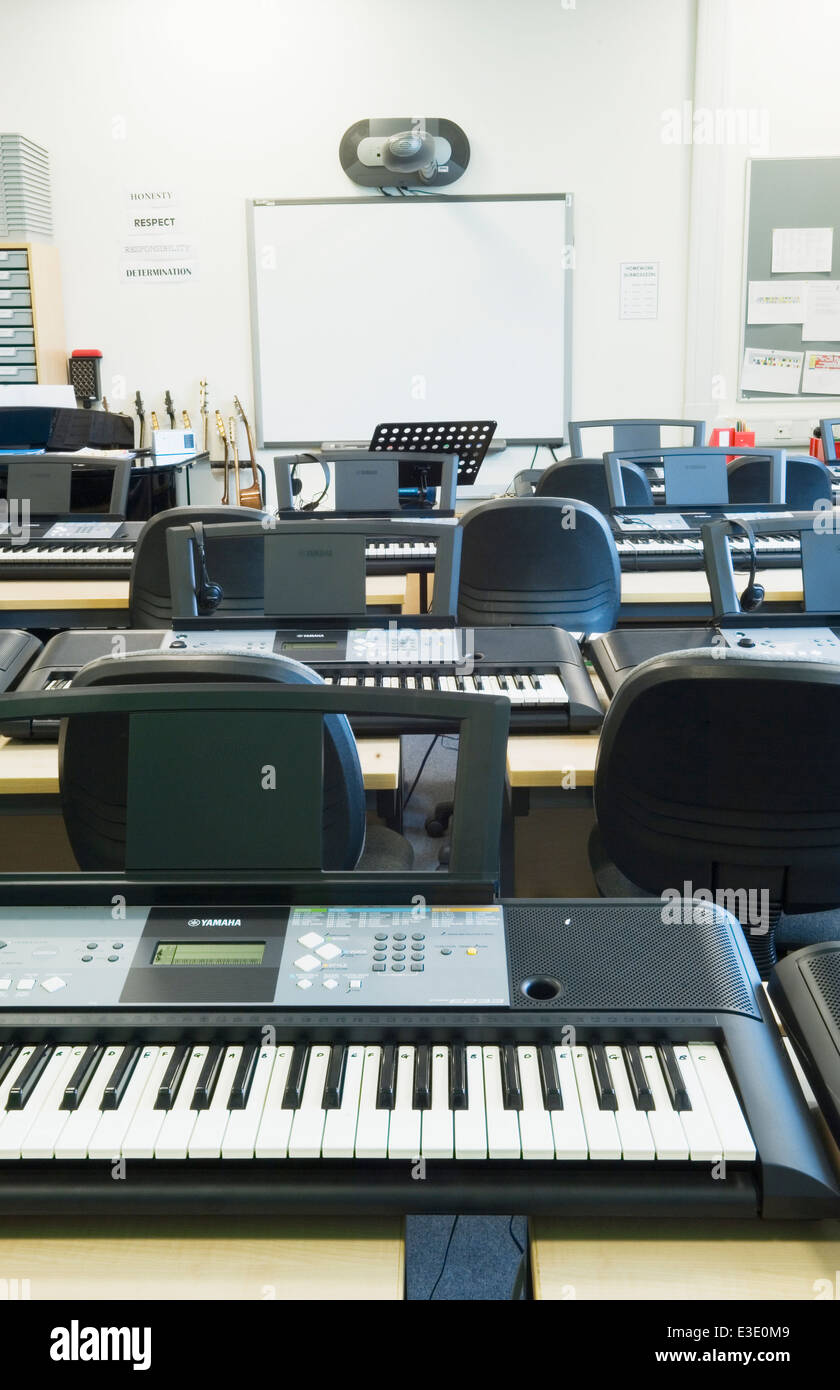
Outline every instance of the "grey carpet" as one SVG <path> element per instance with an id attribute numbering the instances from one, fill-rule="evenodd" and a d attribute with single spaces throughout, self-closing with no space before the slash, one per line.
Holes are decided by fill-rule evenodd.
<path id="1" fill-rule="evenodd" d="M 509 1300 L 512 1295 L 523 1251 L 527 1249 L 527 1225 L 524 1217 L 513 1218 L 507 1217 L 460 1216 L 453 1230 L 454 1218 L 448 1216 L 408 1217 L 406 1224 L 406 1298 L 413 1301 L 466 1300 L 474 1301 Z"/>

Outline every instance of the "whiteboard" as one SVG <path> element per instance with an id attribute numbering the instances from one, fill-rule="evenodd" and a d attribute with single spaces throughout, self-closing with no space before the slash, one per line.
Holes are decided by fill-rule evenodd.
<path id="1" fill-rule="evenodd" d="M 257 430 L 262 447 L 299 447 L 329 441 L 369 441 L 378 422 L 496 419 L 498 437 L 513 443 L 564 443 L 570 405 L 572 232 L 570 195 L 363 197 L 316 200 L 256 200 L 249 204 L 251 300 Z"/>

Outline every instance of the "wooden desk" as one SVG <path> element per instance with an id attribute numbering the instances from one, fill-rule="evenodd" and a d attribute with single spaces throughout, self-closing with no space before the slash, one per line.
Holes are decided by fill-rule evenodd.
<path id="1" fill-rule="evenodd" d="M 0 580 L 0 626 L 48 627 L 124 625 L 128 605 L 129 585 L 127 580 Z M 367 597 L 369 605 L 403 608 L 407 592 L 407 575 L 367 576 Z M 96 623 L 91 623 L 90 614 L 96 614 Z"/>
<path id="2" fill-rule="evenodd" d="M 621 605 L 620 620 L 639 619 L 650 622 L 655 618 L 655 610 L 671 621 L 681 617 L 707 617 L 711 615 L 711 597 L 705 571 L 660 570 L 649 572 L 626 571 L 621 574 Z M 801 602 L 803 595 L 801 569 L 760 569 L 759 580 L 765 586 L 767 604 L 795 604 Z M 739 572 L 736 576 L 736 585 L 739 596 L 747 584 L 749 575 Z"/>
<path id="3" fill-rule="evenodd" d="M 587 734 L 531 735 L 515 735 L 509 738 L 507 753 L 507 769 L 511 789 L 525 789 L 547 787 L 569 790 L 593 786 L 595 766 L 600 735 L 595 732 Z"/>
<path id="4" fill-rule="evenodd" d="M 607 1222 L 540 1218 L 531 1223 L 531 1264 L 535 1298 L 550 1300 L 579 1299 L 680 1300 L 813 1300 L 819 1287 L 834 1289 L 840 1262 L 840 1221 L 809 1222 L 702 1220 L 655 1221 L 650 1218 Z"/>
<path id="5" fill-rule="evenodd" d="M 5 1280 L 26 1280 L 25 1295 L 33 1300 L 137 1299 L 142 1300 L 398 1300 L 404 1296 L 404 1227 L 400 1218 L 371 1218 L 355 1221 L 320 1218 L 180 1218 L 175 1215 L 164 1218 L 11 1218 L 4 1221 L 0 1241 L 0 1266 Z"/>

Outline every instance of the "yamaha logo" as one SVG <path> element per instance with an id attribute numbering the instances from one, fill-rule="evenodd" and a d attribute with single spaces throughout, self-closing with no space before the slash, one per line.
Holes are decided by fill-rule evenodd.
<path id="1" fill-rule="evenodd" d="M 241 918 L 231 918 L 203 919 L 193 918 L 188 920 L 187 925 L 191 928 L 201 927 L 204 928 L 219 928 L 240 927 L 242 924 Z"/>

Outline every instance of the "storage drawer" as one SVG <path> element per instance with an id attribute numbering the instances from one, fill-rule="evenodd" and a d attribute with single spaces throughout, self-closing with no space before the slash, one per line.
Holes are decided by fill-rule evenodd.
<path id="1" fill-rule="evenodd" d="M 0 348 L 11 346 L 34 346 L 34 327 L 23 327 L 7 326 L 0 318 Z"/>
<path id="2" fill-rule="evenodd" d="M 0 310 L 4 307 L 23 308 L 31 308 L 31 294 L 29 289 L 13 289 L 0 285 Z"/>
<path id="3" fill-rule="evenodd" d="M 37 384 L 37 368 L 33 365 L 22 366 L 6 363 L 0 358 L 0 384 Z"/>
<path id="4" fill-rule="evenodd" d="M 33 316 L 31 308 L 9 308 L 0 303 L 0 327 L 33 327 Z"/>
<path id="5" fill-rule="evenodd" d="M 28 269 L 8 269 L 0 264 L 0 289 L 28 289 L 30 284 Z"/>
<path id="6" fill-rule="evenodd" d="M 28 270 L 28 254 L 25 249 L 17 250 L 11 250 L 0 248 L 0 269 L 15 270 Z"/>
<path id="7" fill-rule="evenodd" d="M 14 346 L 4 345 L 0 339 L 0 365 L 14 364 L 21 365 L 35 365 L 35 346 Z"/>

